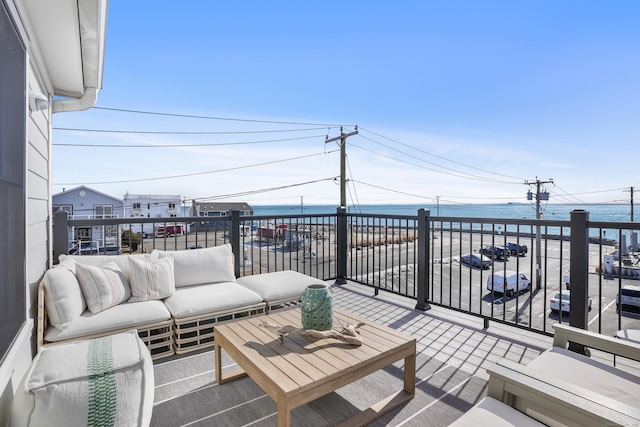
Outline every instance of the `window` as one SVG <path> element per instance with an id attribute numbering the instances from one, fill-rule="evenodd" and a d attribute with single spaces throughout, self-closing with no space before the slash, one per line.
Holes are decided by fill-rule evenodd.
<path id="1" fill-rule="evenodd" d="M 113 206 L 111 205 L 94 205 L 94 214 L 95 218 L 104 219 L 112 218 L 113 216 Z"/>
<path id="2" fill-rule="evenodd" d="M 25 263 L 26 245 L 25 239 L 26 229 L 26 187 L 25 183 L 26 169 L 26 132 L 26 56 L 24 48 L 7 10 L 4 1 L 0 1 L 0 51 L 2 55 L 0 62 L 0 87 L 2 91 L 0 98 L 0 173 L 0 218 L 3 218 L 3 240 L 0 246 L 0 257 L 3 261 L 3 266 L 0 270 L 0 362 L 4 359 L 12 344 L 26 320 L 26 267 Z"/>
<path id="3" fill-rule="evenodd" d="M 141 204 L 139 203 L 133 203 L 133 209 L 139 209 L 141 208 Z"/>
<path id="4" fill-rule="evenodd" d="M 168 205 L 169 209 L 175 209 L 176 205 L 175 203 L 169 203 Z"/>

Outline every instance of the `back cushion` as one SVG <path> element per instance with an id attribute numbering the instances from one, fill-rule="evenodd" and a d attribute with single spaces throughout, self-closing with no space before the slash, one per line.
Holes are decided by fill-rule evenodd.
<path id="1" fill-rule="evenodd" d="M 45 300 L 45 306 L 50 324 L 59 329 L 64 329 L 66 325 L 82 314 L 86 308 L 86 304 L 78 281 L 75 274 L 75 265 L 73 259 L 68 259 L 62 261 L 59 265 L 48 270 L 45 274 L 44 278 Z"/>
<path id="2" fill-rule="evenodd" d="M 76 276 L 80 284 L 88 309 L 94 314 L 105 310 L 129 299 L 131 295 L 128 283 L 121 270 L 115 262 L 110 262 L 101 267 L 78 263 L 76 266 Z"/>
<path id="3" fill-rule="evenodd" d="M 235 281 L 233 261 L 233 254 L 230 243 L 219 246 L 208 248 L 190 250 L 166 251 L 154 250 L 151 255 L 155 257 L 161 258 L 169 256 L 173 257 L 174 261 L 175 284 L 176 288 L 180 287 L 211 283 L 222 282 Z"/>
<path id="4" fill-rule="evenodd" d="M 151 261 L 151 254 L 140 254 L 126 255 L 122 255 L 83 255 L 85 256 L 77 255 L 60 255 L 60 261 L 70 259 L 78 263 L 101 267 L 110 262 L 115 262 L 122 271 L 126 280 L 130 282 L 129 258 L 134 257 L 140 260 L 147 261 Z"/>

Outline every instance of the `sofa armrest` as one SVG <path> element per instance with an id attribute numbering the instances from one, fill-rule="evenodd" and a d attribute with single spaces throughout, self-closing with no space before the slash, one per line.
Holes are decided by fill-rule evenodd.
<path id="1" fill-rule="evenodd" d="M 540 371 L 510 360 L 503 359 L 487 370 L 490 376 L 487 395 L 503 402 L 546 424 L 551 420 L 561 418 L 563 423 L 568 420 L 573 421 L 577 425 L 589 426 L 596 425 L 634 425 L 640 424 L 640 409 L 628 405 L 586 389 L 554 378 Z"/>
<path id="2" fill-rule="evenodd" d="M 634 360 L 640 362 L 640 343 L 615 338 L 563 324 L 558 323 L 553 325 L 554 331 L 554 336 L 553 347 L 567 348 L 570 341 L 571 342 L 602 351 Z"/>

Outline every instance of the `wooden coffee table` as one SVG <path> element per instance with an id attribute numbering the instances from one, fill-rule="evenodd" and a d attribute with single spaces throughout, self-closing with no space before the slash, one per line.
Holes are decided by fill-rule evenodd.
<path id="1" fill-rule="evenodd" d="M 216 379 L 219 385 L 248 374 L 278 405 L 278 426 L 290 426 L 291 410 L 338 389 L 404 358 L 404 384 L 401 390 L 345 421 L 342 425 L 365 425 L 413 398 L 415 394 L 416 342 L 415 338 L 334 307 L 333 312 L 333 328 L 339 329 L 340 325 L 366 323 L 358 330 L 365 343 L 361 346 L 351 346 L 334 339 L 315 339 L 292 335 L 285 336 L 282 344 L 278 336 L 258 326 L 264 321 L 280 325 L 292 325 L 301 328 L 301 314 L 299 308 L 278 310 L 267 315 L 251 317 L 215 326 L 214 332 Z M 222 348 L 240 366 L 239 370 L 222 374 L 221 352 Z"/>

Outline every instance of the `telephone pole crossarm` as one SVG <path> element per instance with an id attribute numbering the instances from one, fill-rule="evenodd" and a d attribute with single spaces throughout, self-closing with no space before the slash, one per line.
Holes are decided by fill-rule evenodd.
<path id="1" fill-rule="evenodd" d="M 344 134 L 341 127 L 341 132 L 340 136 L 326 139 L 325 143 L 340 141 L 340 152 L 341 150 L 340 159 L 340 206 L 347 208 L 346 207 L 346 139 L 351 136 L 358 135 L 357 124 L 354 131 L 346 134 Z"/>

